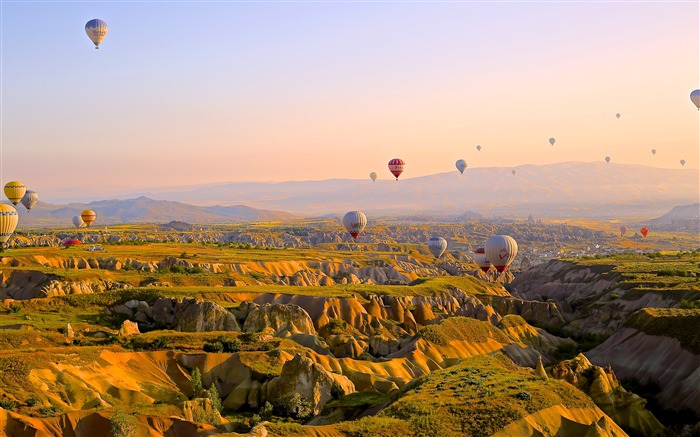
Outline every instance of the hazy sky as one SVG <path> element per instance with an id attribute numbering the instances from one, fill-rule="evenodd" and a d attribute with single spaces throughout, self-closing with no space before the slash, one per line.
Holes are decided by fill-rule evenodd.
<path id="1" fill-rule="evenodd" d="M 404 178 L 455 170 L 454 161 L 463 157 L 470 167 L 601 160 L 608 154 L 617 162 L 677 168 L 682 157 L 687 167 L 698 168 L 700 116 L 688 94 L 700 86 L 699 2 L 513 3 L 358 3 L 37 2 L 23 1 L 2 3 L 2 104 L 3 182 L 14 178 L 51 197 L 80 191 L 97 199 L 113 194 L 167 186 L 250 180 L 271 181 L 366 177 L 371 170 L 388 179 L 387 161 L 398 156 L 407 162 Z M 84 24 L 94 17 L 107 21 L 111 30 L 97 51 L 84 33 Z"/>

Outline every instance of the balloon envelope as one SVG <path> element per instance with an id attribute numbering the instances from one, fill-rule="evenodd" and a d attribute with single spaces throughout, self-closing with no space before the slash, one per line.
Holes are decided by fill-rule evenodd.
<path id="1" fill-rule="evenodd" d="M 556 138 L 550 138 L 549 141 L 551 145 L 554 145 L 556 140 L 554 139 Z"/>
<path id="2" fill-rule="evenodd" d="M 29 190 L 28 189 L 23 197 L 22 196 L 21 202 L 25 207 L 29 212 L 33 207 L 34 207 L 38 200 L 38 195 L 35 191 Z"/>
<path id="3" fill-rule="evenodd" d="M 479 145 L 477 145 L 476 148 L 479 152 L 481 150 L 481 146 Z"/>
<path id="4" fill-rule="evenodd" d="M 695 89 L 697 90 L 692 91 L 690 95 L 690 97 L 691 101 L 695 104 L 699 111 L 700 109 L 700 89 Z"/>
<path id="5" fill-rule="evenodd" d="M 476 263 L 482 271 L 486 272 L 490 269 L 492 265 L 485 253 L 485 248 L 479 248 L 475 250 L 473 258 Z"/>
<path id="6" fill-rule="evenodd" d="M 515 175 L 516 174 L 516 170 L 512 170 L 512 175 Z"/>
<path id="7" fill-rule="evenodd" d="M 505 235 L 496 235 L 489 238 L 485 246 L 485 252 L 487 257 L 498 272 L 503 272 L 509 266 L 516 256 L 518 251 L 517 243 L 512 237 Z"/>
<path id="8" fill-rule="evenodd" d="M 606 156 L 605 159 L 606 162 L 609 163 L 611 159 L 609 156 Z"/>
<path id="9" fill-rule="evenodd" d="M 640 232 L 644 238 L 645 237 L 649 234 L 649 229 L 646 227 L 644 227 L 640 229 Z"/>
<path id="10" fill-rule="evenodd" d="M 684 159 L 681 159 L 680 162 L 681 165 L 684 166 L 686 162 Z"/>
<path id="11" fill-rule="evenodd" d="M 397 158 L 393 158 L 395 159 L 390 160 L 388 164 L 389 169 L 391 173 L 395 176 L 397 181 L 404 169 L 405 164 L 403 160 Z"/>
<path id="12" fill-rule="evenodd" d="M 81 244 L 81 241 L 78 239 L 71 239 L 64 241 L 62 244 L 64 247 Z"/>
<path id="13" fill-rule="evenodd" d="M 364 213 L 357 211 L 350 211 L 345 214 L 342 221 L 345 227 L 352 237 L 356 240 L 360 234 L 364 229 L 367 223 L 367 219 Z"/>
<path id="14" fill-rule="evenodd" d="M 428 248 L 431 253 L 435 258 L 439 258 L 445 251 L 447 247 L 447 242 L 444 238 L 440 237 L 433 237 L 429 239 L 427 244 Z"/>
<path id="15" fill-rule="evenodd" d="M 18 214 L 15 208 L 6 204 L 0 204 L 0 247 L 5 247 L 9 239 L 15 230 L 19 220 Z"/>
<path id="16" fill-rule="evenodd" d="M 94 222 L 96 218 L 96 214 L 94 210 L 87 209 L 82 212 L 80 217 L 83 221 L 87 227 L 90 227 L 93 222 Z"/>
<path id="17" fill-rule="evenodd" d="M 377 177 L 377 173 L 375 172 L 371 172 L 370 175 L 370 177 L 373 182 L 376 181 Z"/>
<path id="18" fill-rule="evenodd" d="M 627 231 L 627 227 L 623 225 L 624 226 L 620 226 L 619 228 L 621 236 L 623 236 L 625 235 Z"/>
<path id="19" fill-rule="evenodd" d="M 465 160 L 464 159 L 460 159 L 456 161 L 456 168 L 460 171 L 461 175 L 467 167 L 467 164 Z"/>
<path id="20" fill-rule="evenodd" d="M 74 226 L 79 229 L 85 226 L 85 224 L 81 217 L 82 216 L 74 216 L 72 220 Z"/>
<path id="21" fill-rule="evenodd" d="M 656 153 L 656 149 L 652 149 L 651 152 L 654 156 Z"/>
<path id="22" fill-rule="evenodd" d="M 619 119 L 621 116 L 621 114 L 620 113 L 616 113 L 616 117 Z"/>
<path id="23" fill-rule="evenodd" d="M 11 181 L 4 185 L 4 193 L 10 202 L 16 205 L 21 201 L 26 192 L 26 186 L 22 182 L 18 181 Z"/>
<path id="24" fill-rule="evenodd" d="M 108 26 L 106 22 L 102 20 L 98 19 L 92 19 L 86 23 L 85 27 L 85 31 L 90 39 L 94 44 L 96 49 L 99 49 L 99 45 L 108 33 Z"/>

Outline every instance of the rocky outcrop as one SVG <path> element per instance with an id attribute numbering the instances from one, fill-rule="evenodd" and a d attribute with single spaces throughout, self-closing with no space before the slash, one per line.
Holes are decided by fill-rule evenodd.
<path id="1" fill-rule="evenodd" d="M 123 337 L 133 335 L 139 334 L 140 332 L 137 323 L 133 322 L 129 320 L 125 320 L 122 325 L 119 331 L 118 335 Z"/>
<path id="2" fill-rule="evenodd" d="M 266 329 L 270 328 L 274 331 L 274 335 L 284 337 L 294 334 L 307 334 L 316 335 L 316 331 L 309 315 L 305 310 L 298 306 L 293 304 L 265 304 L 248 311 L 243 328 L 243 332 L 260 332 Z"/>
<path id="3" fill-rule="evenodd" d="M 530 301 L 508 296 L 490 296 L 489 299 L 494 310 L 499 314 L 503 316 L 510 314 L 519 315 L 529 323 L 548 329 L 555 328 L 560 328 L 567 324 L 563 313 L 556 302 Z"/>
<path id="4" fill-rule="evenodd" d="M 200 299 L 184 298 L 173 299 L 169 298 L 161 298 L 156 300 L 151 310 L 151 318 L 156 325 L 161 326 L 178 331 L 189 332 L 232 331 L 240 331 L 240 327 L 234 315 L 216 303 Z"/>
<path id="5" fill-rule="evenodd" d="M 599 408 L 603 411 L 617 423 L 626 428 L 633 430 L 640 435 L 651 436 L 664 430 L 664 426 L 656 419 L 654 415 L 645 408 L 646 400 L 633 393 L 626 391 L 621 385 L 610 367 L 604 368 L 592 365 L 582 353 L 573 359 L 561 362 L 552 368 L 552 376 L 557 379 L 562 379 L 574 385 L 589 395 Z"/>
<path id="6" fill-rule="evenodd" d="M 347 377 L 328 372 L 325 368 L 315 363 L 310 359 L 297 354 L 293 359 L 286 362 L 283 367 L 280 376 L 273 378 L 262 387 L 265 398 L 273 404 L 298 393 L 309 403 L 314 415 L 318 415 L 325 404 L 332 399 L 331 388 L 335 382 L 348 394 L 355 392 L 355 386 Z"/>

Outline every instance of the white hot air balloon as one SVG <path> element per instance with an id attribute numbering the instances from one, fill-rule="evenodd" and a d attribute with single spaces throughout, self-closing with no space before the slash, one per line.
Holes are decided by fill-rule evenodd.
<path id="1" fill-rule="evenodd" d="M 8 241 L 14 232 L 19 220 L 19 217 L 16 209 L 10 205 L 4 204 L 0 204 L 0 248 L 5 248 Z"/>
<path id="2" fill-rule="evenodd" d="M 618 119 L 620 119 L 621 115 L 620 113 L 616 113 L 617 120 Z"/>
<path id="3" fill-rule="evenodd" d="M 99 49 L 100 44 L 108 33 L 108 26 L 106 22 L 102 20 L 98 19 L 92 19 L 86 23 L 85 27 L 85 31 L 87 35 L 94 44 L 96 49 Z"/>
<path id="4" fill-rule="evenodd" d="M 680 162 L 681 165 L 684 166 L 686 162 L 684 159 L 681 159 Z"/>
<path id="5" fill-rule="evenodd" d="M 343 220 L 342 219 L 343 224 L 355 241 L 364 229 L 367 223 L 367 218 L 363 212 L 357 211 L 350 211 L 344 215 Z"/>
<path id="6" fill-rule="evenodd" d="M 695 89 L 697 90 L 692 91 L 690 95 L 690 97 L 691 101 L 695 104 L 699 111 L 700 109 L 700 89 Z"/>
<path id="7" fill-rule="evenodd" d="M 503 272 L 511 263 L 517 255 L 518 249 L 516 241 L 512 237 L 505 235 L 496 235 L 489 238 L 485 246 L 485 252 L 487 257 L 498 272 Z"/>
<path id="8" fill-rule="evenodd" d="M 38 200 L 38 195 L 35 191 L 29 190 L 27 190 L 21 200 L 21 203 L 24 205 L 28 212 L 34 207 Z"/>
<path id="9" fill-rule="evenodd" d="M 651 152 L 654 156 L 656 153 L 656 149 L 652 149 Z"/>
<path id="10" fill-rule="evenodd" d="M 467 167 L 467 164 L 465 160 L 464 159 L 460 159 L 456 161 L 456 168 L 460 171 L 461 175 Z"/>
<path id="11" fill-rule="evenodd" d="M 491 263 L 485 253 L 485 248 L 477 248 L 474 253 L 473 258 L 475 262 L 479 267 L 482 271 L 487 272 L 491 269 Z"/>
<path id="12" fill-rule="evenodd" d="M 86 226 L 86 225 L 82 219 L 81 216 L 77 215 L 79 216 L 74 216 L 72 220 L 74 226 L 78 229 L 79 229 Z"/>
<path id="13" fill-rule="evenodd" d="M 372 181 L 375 182 L 377 178 L 377 173 L 375 172 L 371 172 L 370 175 L 369 175 Z"/>
<path id="14" fill-rule="evenodd" d="M 611 159 L 609 156 L 606 156 L 605 159 L 606 163 L 609 163 Z"/>
<path id="15" fill-rule="evenodd" d="M 447 242 L 444 238 L 440 237 L 433 237 L 429 239 L 427 244 L 428 248 L 431 253 L 435 258 L 439 258 L 445 251 L 447 247 Z"/>
<path id="16" fill-rule="evenodd" d="M 554 139 L 553 137 L 549 139 L 549 141 L 552 146 L 554 145 L 556 140 L 555 141 L 555 137 Z"/>

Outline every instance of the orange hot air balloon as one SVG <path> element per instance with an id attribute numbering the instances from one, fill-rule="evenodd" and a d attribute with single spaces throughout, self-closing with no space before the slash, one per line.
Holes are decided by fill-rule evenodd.
<path id="1" fill-rule="evenodd" d="M 644 238 L 645 237 L 649 234 L 649 229 L 646 227 L 644 227 L 640 229 L 640 232 Z"/>
<path id="2" fill-rule="evenodd" d="M 90 227 L 93 222 L 94 222 L 96 218 L 96 214 L 94 210 L 86 209 L 88 210 L 84 210 L 81 214 L 82 221 L 88 226 L 86 227 Z"/>

